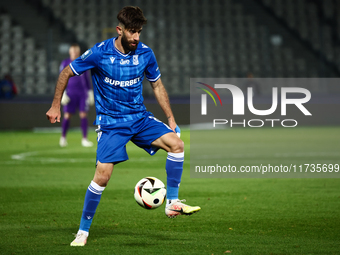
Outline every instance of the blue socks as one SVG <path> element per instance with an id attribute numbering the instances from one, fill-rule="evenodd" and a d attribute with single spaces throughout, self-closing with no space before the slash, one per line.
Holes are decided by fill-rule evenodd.
<path id="1" fill-rule="evenodd" d="M 167 184 L 167 199 L 170 200 L 178 199 L 178 195 L 179 187 L 183 170 L 184 152 L 180 153 L 174 153 L 168 152 L 168 156 L 166 162 Z M 91 183 L 86 191 L 84 205 L 79 230 L 89 232 L 90 227 L 96 210 L 101 198 L 101 195 L 105 188 L 100 186 L 93 181 Z"/>
<path id="2" fill-rule="evenodd" d="M 182 171 L 183 173 L 184 152 L 178 153 L 174 153 L 168 152 L 168 155 L 166 163 L 167 183 L 167 199 L 169 200 L 178 199 L 179 186 L 181 181 Z"/>
<path id="3" fill-rule="evenodd" d="M 91 181 L 91 183 L 86 191 L 84 204 L 83 211 L 80 224 L 79 230 L 89 232 L 90 227 L 97 207 L 99 203 L 101 196 L 102 192 L 104 191 L 105 187 L 101 187 L 97 184 L 95 182 Z"/>

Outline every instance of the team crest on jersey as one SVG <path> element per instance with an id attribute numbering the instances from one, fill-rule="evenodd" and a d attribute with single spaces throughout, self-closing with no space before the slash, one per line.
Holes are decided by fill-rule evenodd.
<path id="1" fill-rule="evenodd" d="M 133 55 L 133 63 L 134 65 L 138 65 L 139 63 L 138 59 L 138 55 Z"/>
<path id="2" fill-rule="evenodd" d="M 115 60 L 115 57 L 110 57 L 111 63 L 113 64 Z"/>
<path id="3" fill-rule="evenodd" d="M 92 50 L 90 49 L 89 49 L 84 53 L 82 54 L 81 58 L 83 61 L 92 54 Z"/>

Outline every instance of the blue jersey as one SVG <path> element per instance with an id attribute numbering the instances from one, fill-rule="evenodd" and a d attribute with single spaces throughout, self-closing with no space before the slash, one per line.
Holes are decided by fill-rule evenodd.
<path id="1" fill-rule="evenodd" d="M 95 45 L 95 46 L 88 50 L 81 56 L 73 61 L 70 66 L 75 75 L 80 75 L 87 70 L 91 69 L 94 92 L 97 118 L 96 116 L 95 125 L 106 125 L 133 120 L 140 118 L 147 115 L 146 109 L 143 103 L 144 100 L 142 94 L 143 87 L 142 82 L 145 76 L 151 82 L 157 81 L 161 75 L 155 56 L 152 50 L 143 43 L 139 42 L 137 49 L 126 54 L 124 54 L 115 47 L 115 42 L 116 38 L 111 38 Z"/>

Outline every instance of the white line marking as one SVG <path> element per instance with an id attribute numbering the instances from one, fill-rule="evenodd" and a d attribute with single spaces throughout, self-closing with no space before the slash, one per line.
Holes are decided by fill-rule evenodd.
<path id="1" fill-rule="evenodd" d="M 90 154 L 80 149 L 78 150 L 71 149 L 67 150 L 63 149 L 59 149 L 61 150 L 39 151 L 25 152 L 11 155 L 12 161 L 6 161 L 1 163 L 6 164 L 16 164 L 25 162 L 29 162 L 52 163 L 88 163 L 86 162 L 94 163 L 96 159 L 95 156 L 95 150 L 89 152 L 94 155 L 90 157 L 82 158 L 64 158 L 44 157 L 43 154 L 71 154 L 77 152 L 85 154 Z M 165 162 L 165 157 L 147 156 L 149 157 L 145 157 L 133 158 L 129 161 L 139 162 L 150 161 L 157 161 L 164 160 Z"/>
<path id="2" fill-rule="evenodd" d="M 257 154 L 252 153 L 246 154 L 231 154 L 225 153 L 227 154 L 203 155 L 195 155 L 191 154 L 191 159 L 212 159 L 229 158 L 227 159 L 234 158 L 259 158 L 263 157 L 270 158 L 289 158 L 310 157 L 322 157 L 326 156 L 333 157 L 340 157 L 340 152 L 336 152 L 332 151 L 334 152 L 307 152 L 287 153 L 283 153 L 265 154 L 267 153 Z"/>

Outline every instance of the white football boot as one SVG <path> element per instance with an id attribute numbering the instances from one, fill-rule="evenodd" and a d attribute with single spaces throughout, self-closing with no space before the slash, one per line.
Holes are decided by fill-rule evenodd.
<path id="1" fill-rule="evenodd" d="M 65 137 L 60 137 L 60 139 L 59 143 L 60 147 L 66 147 L 68 145 L 67 141 Z"/>
<path id="2" fill-rule="evenodd" d="M 197 212 L 202 209 L 198 206 L 191 206 L 181 203 L 186 201 L 187 200 L 183 200 L 175 199 L 176 200 L 171 200 L 171 202 L 165 206 L 165 214 L 170 218 L 174 218 L 178 216 L 179 215 L 190 215 Z"/>
<path id="3" fill-rule="evenodd" d="M 92 147 L 93 145 L 93 143 L 86 138 L 82 138 L 82 139 L 81 143 L 83 147 Z"/>
<path id="4" fill-rule="evenodd" d="M 70 246 L 85 246 L 85 244 L 86 244 L 89 233 L 89 232 L 84 231 L 80 230 L 79 230 L 74 241 L 72 242 L 71 242 Z"/>

